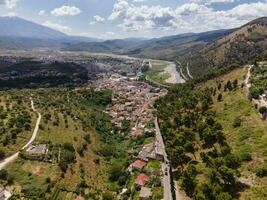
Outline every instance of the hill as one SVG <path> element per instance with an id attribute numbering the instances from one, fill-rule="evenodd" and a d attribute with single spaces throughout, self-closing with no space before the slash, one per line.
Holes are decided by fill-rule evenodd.
<path id="1" fill-rule="evenodd" d="M 133 56 L 143 57 L 147 57 L 157 59 L 174 60 L 178 57 L 184 56 L 187 53 L 195 49 L 200 49 L 207 44 L 216 40 L 217 39 L 229 34 L 233 32 L 235 29 L 229 30 L 219 30 L 201 33 L 190 33 L 172 36 L 149 40 L 144 43 L 144 44 L 129 48 L 126 53 Z"/>
<path id="2" fill-rule="evenodd" d="M 61 63 L 57 62 L 49 63 L 45 63 L 34 61 L 25 61 L 20 63 L 14 64 L 2 64 L 0 68 L 0 89 L 19 88 L 28 88 L 47 87 L 51 87 L 73 85 L 84 83 L 88 80 L 88 73 L 86 69 L 76 64 L 72 63 Z"/>
<path id="3" fill-rule="evenodd" d="M 212 68 L 216 68 L 234 66 L 240 66 L 245 64 L 255 59 L 261 59 L 266 58 L 267 54 L 267 17 L 263 17 L 252 21 L 244 25 L 237 29 L 233 32 L 215 41 L 208 44 L 202 49 L 196 49 L 193 51 L 180 58 L 180 60 L 184 66 L 189 63 L 190 67 L 190 71 L 195 75 Z"/>
<path id="4" fill-rule="evenodd" d="M 234 30 L 220 30 L 202 33 L 190 33 L 159 38 L 153 39 L 125 39 L 109 40 L 102 42 L 86 42 L 75 44 L 71 44 L 62 50 L 75 51 L 80 51 L 103 52 L 110 52 L 129 55 L 131 56 L 148 58 L 170 60 L 175 60 L 177 57 L 182 56 L 187 53 L 196 48 L 200 48 L 206 45 L 206 44 L 235 31 Z"/>

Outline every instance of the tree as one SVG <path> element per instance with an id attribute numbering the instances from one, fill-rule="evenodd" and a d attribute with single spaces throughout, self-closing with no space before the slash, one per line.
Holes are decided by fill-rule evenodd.
<path id="1" fill-rule="evenodd" d="M 241 126 L 241 122 L 242 122 L 240 118 L 241 117 L 237 117 L 234 119 L 233 126 L 235 128 L 240 127 Z"/>
<path id="2" fill-rule="evenodd" d="M 256 171 L 256 175 L 259 177 L 263 177 L 267 176 L 267 168 L 257 168 Z"/>
<path id="3" fill-rule="evenodd" d="M 3 180 L 7 180 L 8 174 L 7 170 L 3 169 L 1 170 L 0 171 L 0 179 Z"/>
<path id="4" fill-rule="evenodd" d="M 222 95 L 223 94 L 219 93 L 217 99 L 218 102 L 221 102 L 222 100 Z"/>
<path id="5" fill-rule="evenodd" d="M 197 171 L 195 166 L 191 164 L 189 164 L 185 171 L 183 173 L 181 177 L 181 186 L 182 188 L 186 193 L 189 197 L 193 197 L 194 192 L 197 185 L 197 183 L 196 179 L 195 179 L 197 175 Z"/>
<path id="6" fill-rule="evenodd" d="M 259 108 L 259 112 L 262 114 L 262 118 L 265 119 L 266 119 L 267 110 L 266 106 L 263 106 Z"/>
<path id="7" fill-rule="evenodd" d="M 5 151 L 1 149 L 0 150 L 0 160 L 4 159 L 5 157 Z"/>

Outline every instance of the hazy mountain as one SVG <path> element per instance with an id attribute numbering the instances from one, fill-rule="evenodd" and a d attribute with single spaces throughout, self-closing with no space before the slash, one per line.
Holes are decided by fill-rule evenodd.
<path id="1" fill-rule="evenodd" d="M 174 60 L 178 57 L 182 56 L 196 48 L 200 48 L 211 42 L 228 34 L 234 31 L 234 29 L 229 30 L 219 30 L 201 33 L 189 33 L 153 39 L 146 41 L 140 45 L 134 46 L 127 49 L 127 54 L 134 56 L 142 57 L 146 57 L 158 59 Z"/>
<path id="2" fill-rule="evenodd" d="M 98 39 L 79 36 L 70 36 L 58 31 L 45 26 L 16 17 L 0 17 L 0 48 L 15 49 L 21 49 L 44 48 L 62 48 L 65 46 L 69 45 L 83 41 L 85 42 L 102 41 Z"/>
<path id="3" fill-rule="evenodd" d="M 142 39 L 134 38 L 115 40 L 109 40 L 102 42 L 90 42 L 88 43 L 84 42 L 70 45 L 62 50 L 75 51 L 80 51 L 103 52 L 110 52 L 129 55 L 139 57 L 162 59 L 172 60 L 189 52 L 193 49 L 198 47 L 202 47 L 210 42 L 229 34 L 235 30 L 221 30 L 202 33 L 190 33 L 178 35 L 159 38 L 153 39 Z"/>
<path id="4" fill-rule="evenodd" d="M 44 39 L 56 39 L 63 38 L 67 37 L 67 35 L 58 31 L 52 29 L 32 22 L 16 17 L 0 17 L 0 28 L 1 26 L 0 36 L 17 37 L 39 38 Z"/>

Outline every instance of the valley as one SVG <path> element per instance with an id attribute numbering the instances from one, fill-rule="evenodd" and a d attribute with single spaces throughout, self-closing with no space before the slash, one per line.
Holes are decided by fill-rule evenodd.
<path id="1" fill-rule="evenodd" d="M 267 81 L 267 17 L 261 17 L 234 28 L 199 32 L 153 38 L 100 39 L 82 36 L 72 36 L 44 25 L 33 22 L 17 17 L 1 16 L 0 25 L 3 29 L 0 33 L 0 199 L 97 200 L 235 200 L 262 200 L 267 198 Z M 59 17 L 58 23 L 64 23 L 59 18 L 72 13 L 69 17 L 84 13 L 72 7 L 64 6 L 60 12 L 56 9 L 48 13 L 42 9 L 38 15 Z M 122 15 L 128 16 L 130 13 L 117 13 L 107 18 L 94 16 L 89 26 L 100 26 Z M 130 3 L 123 0 L 114 8 L 114 12 L 124 6 L 133 8 L 145 1 L 134 1 Z M 157 26 L 151 18 L 142 28 Z M 166 8 L 164 13 L 157 12 L 156 18 L 171 12 L 172 8 Z M 182 16 L 197 6 L 200 2 L 192 4 Z M 166 28 L 160 27 L 159 32 L 168 31 Z M 139 12 L 143 12 L 149 7 L 145 6 Z M 212 8 L 202 12 L 214 12 Z M 152 7 L 157 11 L 162 7 Z M 173 14 L 181 12 L 178 8 Z M 173 27 L 176 21 L 170 21 Z M 211 6 L 213 2 L 202 7 Z M 116 35 L 107 31 L 108 35 Z"/>

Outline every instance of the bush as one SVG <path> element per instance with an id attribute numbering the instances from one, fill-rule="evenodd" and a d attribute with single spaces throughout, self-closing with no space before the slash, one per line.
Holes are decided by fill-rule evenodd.
<path id="1" fill-rule="evenodd" d="M 0 150 L 0 160 L 4 159 L 5 157 L 5 153 L 1 148 Z"/>
<path id="2" fill-rule="evenodd" d="M 244 152 L 246 153 L 241 153 L 239 157 L 242 162 L 251 161 L 252 159 L 252 157 L 250 153 Z"/>
<path id="3" fill-rule="evenodd" d="M 3 180 L 7 180 L 8 174 L 7 170 L 3 169 L 1 170 L 0 171 L 0 179 Z"/>
<path id="4" fill-rule="evenodd" d="M 263 167 L 261 168 L 257 168 L 256 171 L 256 175 L 259 177 L 263 177 L 267 176 L 267 168 Z"/>
<path id="5" fill-rule="evenodd" d="M 234 120 L 233 125 L 234 128 L 236 128 L 241 126 L 241 122 L 242 122 L 240 118 L 238 117 L 237 116 Z"/>

